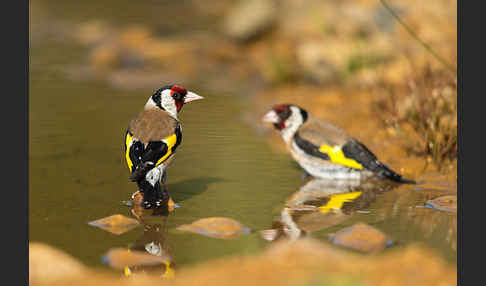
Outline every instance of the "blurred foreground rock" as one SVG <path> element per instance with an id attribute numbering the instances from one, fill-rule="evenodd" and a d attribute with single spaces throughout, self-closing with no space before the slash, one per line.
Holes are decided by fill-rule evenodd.
<path id="1" fill-rule="evenodd" d="M 160 265 L 164 263 L 170 261 L 170 257 L 164 254 L 158 255 L 152 255 L 144 251 L 132 250 L 121 248 L 113 248 L 108 251 L 102 258 L 103 262 L 107 263 L 111 267 L 118 270 L 123 269 L 126 267 L 142 266 L 153 265 Z"/>
<path id="2" fill-rule="evenodd" d="M 34 285 L 95 285 L 99 286 L 110 285 L 199 285 L 230 285 L 235 286 L 242 285 L 306 285 L 310 284 L 323 285 L 384 285 L 388 286 L 403 285 L 456 285 L 457 275 L 456 268 L 447 264 L 431 250 L 417 246 L 412 246 L 377 256 L 364 256 L 339 250 L 310 239 L 305 239 L 292 242 L 284 241 L 273 244 L 260 255 L 243 257 L 239 256 L 220 259 L 180 270 L 173 280 L 167 281 L 155 275 L 138 275 L 125 279 L 118 275 L 103 271 L 97 271 L 90 275 L 85 275 L 81 272 L 69 276 L 64 274 L 64 279 L 56 281 L 42 279 L 38 279 Z"/>
<path id="3" fill-rule="evenodd" d="M 31 285 L 37 282 L 51 282 L 75 276 L 81 276 L 86 273 L 87 269 L 79 261 L 62 251 L 42 243 L 37 243 L 29 243 L 29 281 Z"/>

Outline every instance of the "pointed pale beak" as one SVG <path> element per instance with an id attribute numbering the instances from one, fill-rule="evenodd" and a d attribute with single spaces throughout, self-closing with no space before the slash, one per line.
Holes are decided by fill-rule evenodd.
<path id="1" fill-rule="evenodd" d="M 274 123 L 278 123 L 280 120 L 277 114 L 274 110 L 272 110 L 270 111 L 264 115 L 263 119 L 262 117 L 263 122 Z"/>
<path id="2" fill-rule="evenodd" d="M 188 91 L 186 95 L 185 94 L 184 103 L 186 103 L 197 100 L 203 99 L 204 97 L 198 95 L 192 92 Z"/>

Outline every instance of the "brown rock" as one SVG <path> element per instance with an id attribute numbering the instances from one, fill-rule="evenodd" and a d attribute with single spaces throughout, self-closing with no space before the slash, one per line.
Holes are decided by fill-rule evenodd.
<path id="1" fill-rule="evenodd" d="M 390 241 L 387 236 L 377 229 L 364 223 L 357 223 L 350 227 L 342 229 L 330 237 L 331 241 L 335 244 L 356 250 L 364 252 L 376 252 L 381 250 L 385 248 Z"/>
<path id="2" fill-rule="evenodd" d="M 29 282 L 34 283 L 40 281 L 53 281 L 69 277 L 75 275 L 83 274 L 86 270 L 85 266 L 81 264 L 78 260 L 67 254 L 46 244 L 35 242 L 29 244 Z"/>
<path id="3" fill-rule="evenodd" d="M 285 240 L 274 243 L 265 251 L 258 255 L 228 257 L 203 263 L 196 266 L 189 266 L 178 271 L 178 275 L 172 280 L 161 280 L 160 275 L 135 275 L 129 279 L 121 279 L 119 275 L 110 275 L 105 271 L 97 271 L 90 275 L 77 276 L 70 279 L 63 279 L 54 283 L 48 282 L 35 284 L 52 286 L 61 285 L 95 285 L 99 286 L 112 285 L 185 285 L 211 286 L 230 285 L 235 286 L 252 285 L 256 286 L 263 285 L 369 285 L 390 286 L 413 285 L 438 285 L 451 286 L 457 284 L 457 267 L 446 263 L 443 259 L 430 249 L 418 246 L 409 246 L 403 249 L 391 251 L 379 256 L 362 256 L 340 250 L 324 244 L 318 241 L 307 238 L 290 242 Z"/>
<path id="4" fill-rule="evenodd" d="M 249 228 L 246 227 L 237 221 L 229 218 L 219 217 L 212 217 L 210 218 L 206 218 L 200 219 L 196 221 L 191 224 L 187 224 L 177 227 L 177 230 L 191 232 L 200 234 L 215 238 L 226 239 L 233 239 L 250 232 Z"/>
<path id="5" fill-rule="evenodd" d="M 90 225 L 97 227 L 114 234 L 119 235 L 131 230 L 140 224 L 136 219 L 129 218 L 120 214 L 116 214 L 114 215 L 97 220 L 87 223 Z"/>

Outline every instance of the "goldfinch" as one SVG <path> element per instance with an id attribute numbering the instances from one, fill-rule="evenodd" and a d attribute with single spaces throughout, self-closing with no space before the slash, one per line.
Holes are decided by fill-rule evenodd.
<path id="1" fill-rule="evenodd" d="M 278 130 L 292 156 L 307 173 L 317 178 L 330 179 L 365 179 L 374 175 L 380 178 L 387 178 L 393 181 L 401 183 L 416 184 L 413 180 L 405 179 L 382 163 L 377 158 L 366 146 L 337 127 L 310 116 L 307 111 L 294 104 L 281 104 L 274 107 L 264 115 L 263 121 L 271 123 Z"/>
<path id="2" fill-rule="evenodd" d="M 174 158 L 175 153 L 182 140 L 182 130 L 178 115 L 185 103 L 197 100 L 204 98 L 187 90 L 184 87 L 176 85 L 167 85 L 157 90 L 148 100 L 144 107 L 144 110 L 132 119 L 126 132 L 125 137 L 125 157 L 130 173 L 130 180 L 137 183 L 139 190 L 143 195 L 142 206 L 146 209 L 154 208 L 161 206 L 162 201 L 169 199 L 168 191 L 165 185 L 167 176 L 167 168 Z M 161 190 L 161 182 L 164 186 L 164 191 Z"/>

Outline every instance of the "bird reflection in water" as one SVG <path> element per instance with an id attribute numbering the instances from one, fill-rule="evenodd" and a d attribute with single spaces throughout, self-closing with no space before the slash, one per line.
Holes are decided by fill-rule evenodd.
<path id="1" fill-rule="evenodd" d="M 138 204 L 134 204 L 131 209 L 131 212 L 143 226 L 143 234 L 129 247 L 129 251 L 138 252 L 144 252 L 151 255 L 168 258 L 168 260 L 156 265 L 137 265 L 129 267 L 126 265 L 123 272 L 125 276 L 130 276 L 136 273 L 144 273 L 157 274 L 164 278 L 173 278 L 175 273 L 174 268 L 174 263 L 172 260 L 172 253 L 167 241 L 168 225 L 168 217 L 170 213 L 168 207 L 162 207 L 155 209 L 145 209 Z M 152 223 L 153 219 L 157 219 L 157 223 Z M 151 220 L 151 224 L 147 222 Z"/>
<path id="2" fill-rule="evenodd" d="M 350 218 L 359 211 L 363 211 L 370 206 L 370 204 L 376 200 L 377 195 L 395 188 L 399 184 L 371 178 L 364 181 L 349 179 L 336 180 L 312 178 L 308 178 L 302 185 L 297 192 L 292 195 L 287 201 L 279 216 L 272 224 L 272 229 L 265 230 L 260 233 L 265 240 L 274 241 L 284 238 L 294 240 L 303 237 L 312 232 L 325 229 L 341 223 Z"/>

